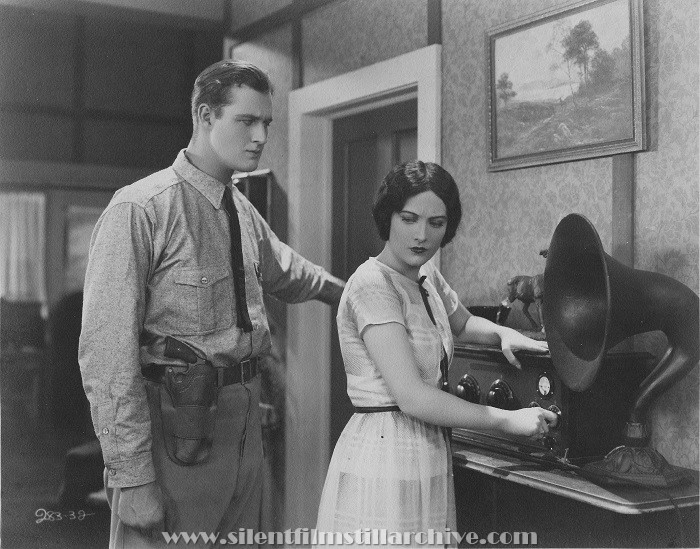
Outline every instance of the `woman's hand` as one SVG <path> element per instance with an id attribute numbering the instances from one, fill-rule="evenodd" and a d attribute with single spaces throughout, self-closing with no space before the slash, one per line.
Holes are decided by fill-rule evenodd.
<path id="1" fill-rule="evenodd" d="M 512 411 L 503 426 L 504 432 L 508 434 L 536 438 L 541 438 L 548 434 L 550 429 L 556 426 L 558 419 L 558 415 L 554 412 L 538 407 L 530 407 Z"/>
<path id="2" fill-rule="evenodd" d="M 476 343 L 490 345 L 500 345 L 503 353 L 507 360 L 517 368 L 521 368 L 521 364 L 514 355 L 514 351 L 526 350 L 533 352 L 546 353 L 548 349 L 547 341 L 538 341 L 530 338 L 513 329 L 498 325 L 486 319 L 472 315 L 468 317 L 466 323 L 461 331 L 456 337 L 458 341 L 468 343 Z M 454 318 L 463 316 L 468 313 L 460 312 L 464 307 L 460 304 Z M 456 321 L 453 330 L 457 326 Z"/>
<path id="3" fill-rule="evenodd" d="M 525 350 L 535 352 L 546 353 L 548 350 L 548 345 L 546 341 L 540 341 L 532 339 L 524 335 L 517 331 L 510 328 L 501 327 L 499 331 L 501 348 L 503 353 L 507 360 L 517 368 L 521 369 L 521 364 L 514 355 L 514 351 Z"/>

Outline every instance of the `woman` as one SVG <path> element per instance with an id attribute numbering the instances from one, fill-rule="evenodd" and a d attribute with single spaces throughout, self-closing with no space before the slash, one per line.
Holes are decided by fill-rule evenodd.
<path id="1" fill-rule="evenodd" d="M 384 179 L 378 191 L 373 213 L 379 234 L 386 243 L 380 254 L 362 264 L 347 282 L 336 317 L 347 378 L 348 393 L 356 410 L 339 438 L 328 471 L 320 505 L 317 527 L 318 532 L 353 532 L 364 529 L 385 529 L 389 532 L 420 532 L 456 530 L 451 457 L 445 427 L 499 430 L 505 433 L 536 437 L 545 435 L 557 415 L 540 407 L 510 411 L 469 403 L 444 391 L 448 358 L 452 356 L 453 338 L 466 343 L 499 344 L 510 363 L 520 366 L 512 351 L 523 349 L 546 352 L 547 343 L 532 340 L 515 331 L 470 314 L 429 259 L 453 238 L 462 215 L 458 189 L 451 175 L 437 164 L 414 161 L 394 167 Z"/>

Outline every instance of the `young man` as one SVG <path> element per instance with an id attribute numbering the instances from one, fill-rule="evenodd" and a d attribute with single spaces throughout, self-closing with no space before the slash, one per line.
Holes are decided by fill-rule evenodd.
<path id="1" fill-rule="evenodd" d="M 314 299 L 335 304 L 342 293 L 343 282 L 308 261 L 280 242 L 251 204 L 231 183 L 232 173 L 255 171 L 267 139 L 272 110 L 270 82 L 265 74 L 252 64 L 225 60 L 206 68 L 196 79 L 192 96 L 193 135 L 187 148 L 180 152 L 172 166 L 118 191 L 99 220 L 93 234 L 86 277 L 79 361 L 95 429 L 101 442 L 112 511 L 110 547 L 148 547 L 165 543 L 161 532 L 236 532 L 241 528 L 258 529 L 261 497 L 262 454 L 257 357 L 269 349 L 270 335 L 262 298 L 263 291 L 291 303 Z"/>

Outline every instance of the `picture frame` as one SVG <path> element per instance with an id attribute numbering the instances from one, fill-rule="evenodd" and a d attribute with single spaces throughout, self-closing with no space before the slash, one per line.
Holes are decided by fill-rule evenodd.
<path id="1" fill-rule="evenodd" d="M 499 171 L 578 160 L 646 150 L 647 144 L 644 69 L 642 0 L 581 0 L 539 13 L 487 30 L 488 72 L 488 121 L 489 171 Z"/>

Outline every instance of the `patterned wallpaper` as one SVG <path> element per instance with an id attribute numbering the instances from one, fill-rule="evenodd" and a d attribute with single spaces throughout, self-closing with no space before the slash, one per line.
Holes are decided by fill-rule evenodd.
<path id="1" fill-rule="evenodd" d="M 443 166 L 453 174 L 459 185 L 465 214 L 456 238 L 443 254 L 443 270 L 465 304 L 497 304 L 506 296 L 506 280 L 515 275 L 533 275 L 544 271 L 545 261 L 538 252 L 547 247 L 558 221 L 569 213 L 576 212 L 587 216 L 597 228 L 604 246 L 610 250 L 612 234 L 611 162 L 610 158 L 492 173 L 488 173 L 486 63 L 485 31 L 490 27 L 553 6 L 554 2 L 536 1 L 520 2 L 501 1 L 496 3 L 451 1 L 443 1 Z"/>
<path id="2" fill-rule="evenodd" d="M 465 304 L 496 304 L 505 296 L 505 281 L 515 274 L 535 274 L 544 270 L 544 261 L 537 252 L 547 246 L 558 220 L 575 211 L 588 217 L 598 230 L 605 250 L 611 254 L 612 183 L 610 158 L 492 173 L 487 173 L 486 111 L 487 107 L 485 31 L 494 26 L 564 3 L 545 0 L 522 2 L 512 0 L 465 2 L 458 0 L 443 0 L 443 163 L 459 183 L 466 216 L 454 241 L 443 253 L 443 271 Z M 666 273 L 698 292 L 698 8 L 696 0 L 675 1 L 645 0 L 647 78 L 650 151 L 636 155 L 635 238 L 636 268 Z M 650 412 L 654 446 L 673 464 L 698 469 L 698 367 L 659 399 Z M 635 337 L 635 348 L 661 355 L 665 338 L 658 333 Z M 517 325 L 523 318 L 514 316 Z"/>
<path id="3" fill-rule="evenodd" d="M 292 65 L 290 53 L 292 40 L 291 25 L 287 24 L 270 33 L 251 41 L 236 46 L 233 51 L 234 58 L 248 61 L 257 65 L 268 73 L 273 84 L 274 89 L 273 100 L 273 121 L 270 127 L 268 141 L 259 165 L 260 169 L 269 168 L 273 171 L 280 186 L 286 192 L 288 176 L 288 98 L 292 83 Z"/>
<path id="4" fill-rule="evenodd" d="M 424 47 L 427 43 L 427 6 L 425 0 L 344 0 L 332 3 L 311 13 L 304 18 L 302 36 L 304 68 L 304 84 L 307 85 Z"/>
<path id="5" fill-rule="evenodd" d="M 698 102 L 698 74 L 699 62 L 698 45 L 699 5 L 696 0 L 645 0 L 647 89 L 650 150 L 636 157 L 635 255 L 637 268 L 662 273 L 677 279 L 699 293 L 698 249 L 699 189 L 698 147 L 699 143 Z M 699 393 L 698 367 L 658 399 L 650 418 L 654 446 L 675 464 L 698 468 Z M 660 334 L 638 338 L 639 346 L 657 355 L 665 350 L 665 338 Z"/>
<path id="6" fill-rule="evenodd" d="M 542 273 L 545 262 L 537 253 L 547 247 L 558 221 L 573 211 L 587 216 L 599 232 L 605 251 L 612 253 L 612 160 L 607 158 L 492 173 L 487 173 L 485 31 L 496 25 L 569 2 L 565 0 L 472 0 L 443 0 L 443 165 L 453 174 L 460 187 L 465 215 L 456 237 L 442 254 L 442 270 L 465 304 L 496 304 L 505 297 L 505 281 L 513 275 Z M 698 292 L 698 0 L 644 0 L 646 47 L 647 101 L 650 150 L 636 155 L 635 222 L 635 268 L 667 273 Z M 426 0 L 340 0 L 309 13 L 303 20 L 303 75 L 308 85 L 427 45 Z M 698 469 L 698 368 L 660 398 L 650 413 L 654 445 L 674 464 Z M 291 36 L 288 26 L 236 48 L 234 54 L 259 63 L 270 71 L 277 88 L 273 130 L 261 166 L 272 167 L 285 189 L 287 170 L 287 95 L 291 81 Z M 665 338 L 658 333 L 635 337 L 635 348 L 661 354 Z M 510 316 L 515 325 L 527 327 L 516 305 Z"/>

